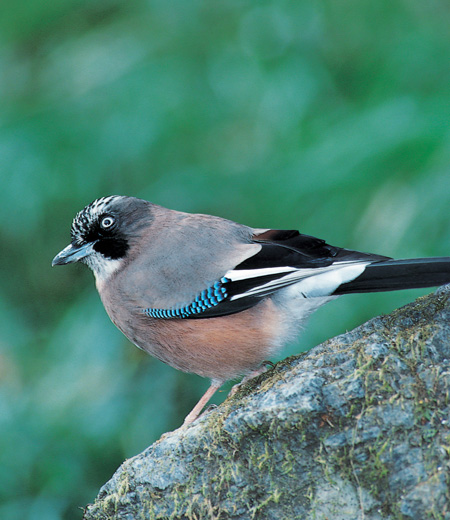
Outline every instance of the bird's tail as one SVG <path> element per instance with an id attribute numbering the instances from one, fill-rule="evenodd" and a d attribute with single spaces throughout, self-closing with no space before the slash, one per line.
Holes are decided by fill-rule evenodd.
<path id="1" fill-rule="evenodd" d="M 352 281 L 345 283 L 338 287 L 334 293 L 338 295 L 352 293 L 359 293 L 385 291 L 420 288 L 439 286 L 445 284 L 450 283 L 450 257 L 437 257 L 433 258 L 425 258 L 398 260 L 389 260 L 372 263 L 368 265 L 363 273 Z"/>

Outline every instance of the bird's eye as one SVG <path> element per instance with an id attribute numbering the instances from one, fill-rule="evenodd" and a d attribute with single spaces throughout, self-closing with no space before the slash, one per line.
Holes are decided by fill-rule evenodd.
<path id="1" fill-rule="evenodd" d="M 114 223 L 114 218 L 110 216 L 105 216 L 101 221 L 101 227 L 105 229 L 107 229 L 111 227 Z"/>

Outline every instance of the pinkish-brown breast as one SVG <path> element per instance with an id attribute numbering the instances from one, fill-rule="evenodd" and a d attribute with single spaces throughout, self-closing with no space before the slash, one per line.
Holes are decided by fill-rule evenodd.
<path id="1" fill-rule="evenodd" d="M 152 355 L 177 369 L 219 381 L 225 381 L 250 372 L 255 369 L 276 350 L 278 346 L 276 338 L 282 324 L 274 305 L 270 299 L 265 300 L 256 306 L 242 312 L 226 316 L 202 319 L 155 319 L 143 315 L 138 308 L 109 292 L 108 298 L 103 290 L 102 300 L 111 319 L 120 330 L 135 344 Z"/>

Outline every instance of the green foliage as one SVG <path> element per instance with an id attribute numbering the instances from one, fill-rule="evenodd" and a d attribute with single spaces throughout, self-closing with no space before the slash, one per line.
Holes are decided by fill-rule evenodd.
<path id="1" fill-rule="evenodd" d="M 33 0 L 0 5 L 0 97 L 1 232 L 0 337 L 0 518 L 52 520 L 79 518 L 83 507 L 124 458 L 139 452 L 165 431 L 177 427 L 207 382 L 175 372 L 131 347 L 106 318 L 87 270 L 77 266 L 50 270 L 51 258 L 67 243 L 70 222 L 76 211 L 98 196 L 117 193 L 140 196 L 175 209 L 216 214 L 259 227 L 294 228 L 326 238 L 330 243 L 400 257 L 450 254 L 450 154 L 448 122 L 450 118 L 449 16 L 445 1 L 322 2 L 248 1 L 185 2 L 98 0 L 61 0 L 56 3 Z M 318 313 L 292 353 L 345 330 L 378 313 L 388 311 L 420 294 L 415 291 L 399 294 L 346 297 Z"/>

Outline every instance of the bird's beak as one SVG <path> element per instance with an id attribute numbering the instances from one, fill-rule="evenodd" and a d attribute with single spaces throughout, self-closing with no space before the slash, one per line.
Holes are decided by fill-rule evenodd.
<path id="1" fill-rule="evenodd" d="M 59 265 L 63 265 L 76 262 L 84 258 L 94 252 L 93 245 L 94 247 L 95 242 L 91 242 L 81 246 L 77 246 L 72 244 L 69 245 L 56 255 L 52 262 L 52 266 Z"/>

